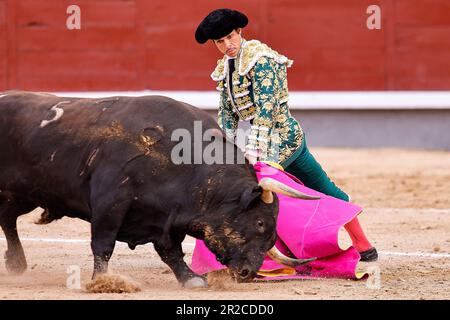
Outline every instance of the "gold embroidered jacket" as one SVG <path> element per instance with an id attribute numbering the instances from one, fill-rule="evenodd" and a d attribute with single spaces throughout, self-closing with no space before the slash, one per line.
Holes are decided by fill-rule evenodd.
<path id="1" fill-rule="evenodd" d="M 235 70 L 231 76 L 231 84 L 230 82 L 228 62 L 230 58 L 225 55 L 218 63 L 214 71 L 211 75 L 212 79 L 217 82 L 217 88 L 220 92 L 220 102 L 218 116 L 218 123 L 230 139 L 235 139 L 238 120 L 252 120 L 251 130 L 245 152 L 258 156 L 258 160 L 274 161 L 286 167 L 294 159 L 300 149 L 303 137 L 303 131 L 296 119 L 291 116 L 288 105 L 287 67 L 291 66 L 293 61 L 273 50 L 266 45 L 256 40 L 244 41 L 240 51 L 234 62 Z"/>

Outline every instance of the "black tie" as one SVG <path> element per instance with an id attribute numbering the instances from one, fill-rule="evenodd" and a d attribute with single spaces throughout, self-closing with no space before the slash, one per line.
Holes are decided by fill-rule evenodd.
<path id="1" fill-rule="evenodd" d="M 229 71 L 228 75 L 229 79 L 229 83 L 231 96 L 234 102 L 233 89 L 232 91 L 233 85 L 233 79 L 232 75 L 235 70 L 235 59 L 229 59 L 228 61 Z"/>
<path id="2" fill-rule="evenodd" d="M 235 59 L 230 59 L 228 60 L 229 68 L 229 72 L 230 78 L 235 69 Z"/>

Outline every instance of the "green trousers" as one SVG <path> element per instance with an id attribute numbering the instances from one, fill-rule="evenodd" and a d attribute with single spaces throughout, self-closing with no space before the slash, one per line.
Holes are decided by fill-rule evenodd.
<path id="1" fill-rule="evenodd" d="M 349 196 L 335 185 L 330 179 L 320 165 L 309 151 L 307 146 L 305 136 L 301 146 L 300 154 L 285 168 L 285 171 L 297 177 L 307 187 L 345 201 L 349 201 Z"/>

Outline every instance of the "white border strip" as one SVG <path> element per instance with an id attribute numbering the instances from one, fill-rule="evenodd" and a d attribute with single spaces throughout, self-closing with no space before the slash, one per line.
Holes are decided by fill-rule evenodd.
<path id="1" fill-rule="evenodd" d="M 391 256 L 412 257 L 429 258 L 446 259 L 450 259 L 450 254 L 446 253 L 437 253 L 415 252 L 398 252 L 380 251 L 379 254 L 383 256 Z M 21 238 L 22 241 L 29 242 L 59 243 L 74 243 L 72 244 L 80 243 L 84 243 L 89 244 L 91 240 L 85 239 L 69 239 L 47 238 Z M 182 246 L 187 249 L 193 249 L 196 243 L 183 243 Z M 6 238 L 0 236 L 0 241 L 6 241 Z M 118 242 L 116 244 L 123 245 L 127 245 L 126 243 Z M 152 244 L 148 244 L 152 246 Z"/>
<path id="2" fill-rule="evenodd" d="M 325 109 L 338 110 L 358 110 L 397 109 L 401 110 L 406 109 L 450 109 L 450 91 L 301 91 L 303 92 L 296 91 L 289 94 L 289 105 L 291 109 L 310 110 L 321 110 Z M 161 95 L 185 102 L 202 109 L 214 110 L 218 108 L 219 98 L 219 93 L 216 91 L 166 91 L 145 90 L 141 91 L 114 91 L 92 92 L 54 92 L 53 94 L 64 97 L 101 98 L 115 96 L 132 96 Z"/>

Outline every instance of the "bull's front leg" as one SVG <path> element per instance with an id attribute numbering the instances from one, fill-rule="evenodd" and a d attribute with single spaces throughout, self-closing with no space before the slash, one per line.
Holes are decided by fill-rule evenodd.
<path id="1" fill-rule="evenodd" d="M 129 208 L 131 201 L 127 200 L 123 201 L 117 200 L 118 201 L 111 205 L 101 205 L 93 210 L 93 217 L 91 221 L 91 247 L 94 257 L 94 262 L 93 279 L 102 274 L 105 274 L 108 270 L 108 262 L 112 255 L 117 237 L 118 232 L 122 224 L 124 218 Z"/>
<path id="2" fill-rule="evenodd" d="M 91 206 L 92 210 L 91 225 L 91 247 L 94 258 L 94 262 L 93 279 L 102 274 L 108 272 L 108 262 L 112 255 L 119 230 L 129 209 L 133 199 L 131 187 L 120 183 L 123 179 L 121 173 L 114 174 L 116 167 L 105 167 L 93 174 L 90 182 L 91 190 Z"/>
<path id="3" fill-rule="evenodd" d="M 154 243 L 155 249 L 160 256 L 163 262 L 165 262 L 171 269 L 174 273 L 177 279 L 182 286 L 189 289 L 198 288 L 204 288 L 208 287 L 206 280 L 202 277 L 196 274 L 188 267 L 183 258 L 184 256 L 182 249 L 181 241 L 171 241 L 169 242 L 165 241 L 164 244 L 160 243 Z"/>
<path id="4" fill-rule="evenodd" d="M 129 200 L 118 204 L 115 204 L 107 210 L 98 212 L 91 222 L 91 247 L 94 257 L 94 269 L 92 279 L 96 278 L 98 275 L 105 274 L 108 270 L 108 262 L 112 255 L 117 237 L 118 232 L 121 226 L 124 217 L 129 207 L 130 203 Z"/>

